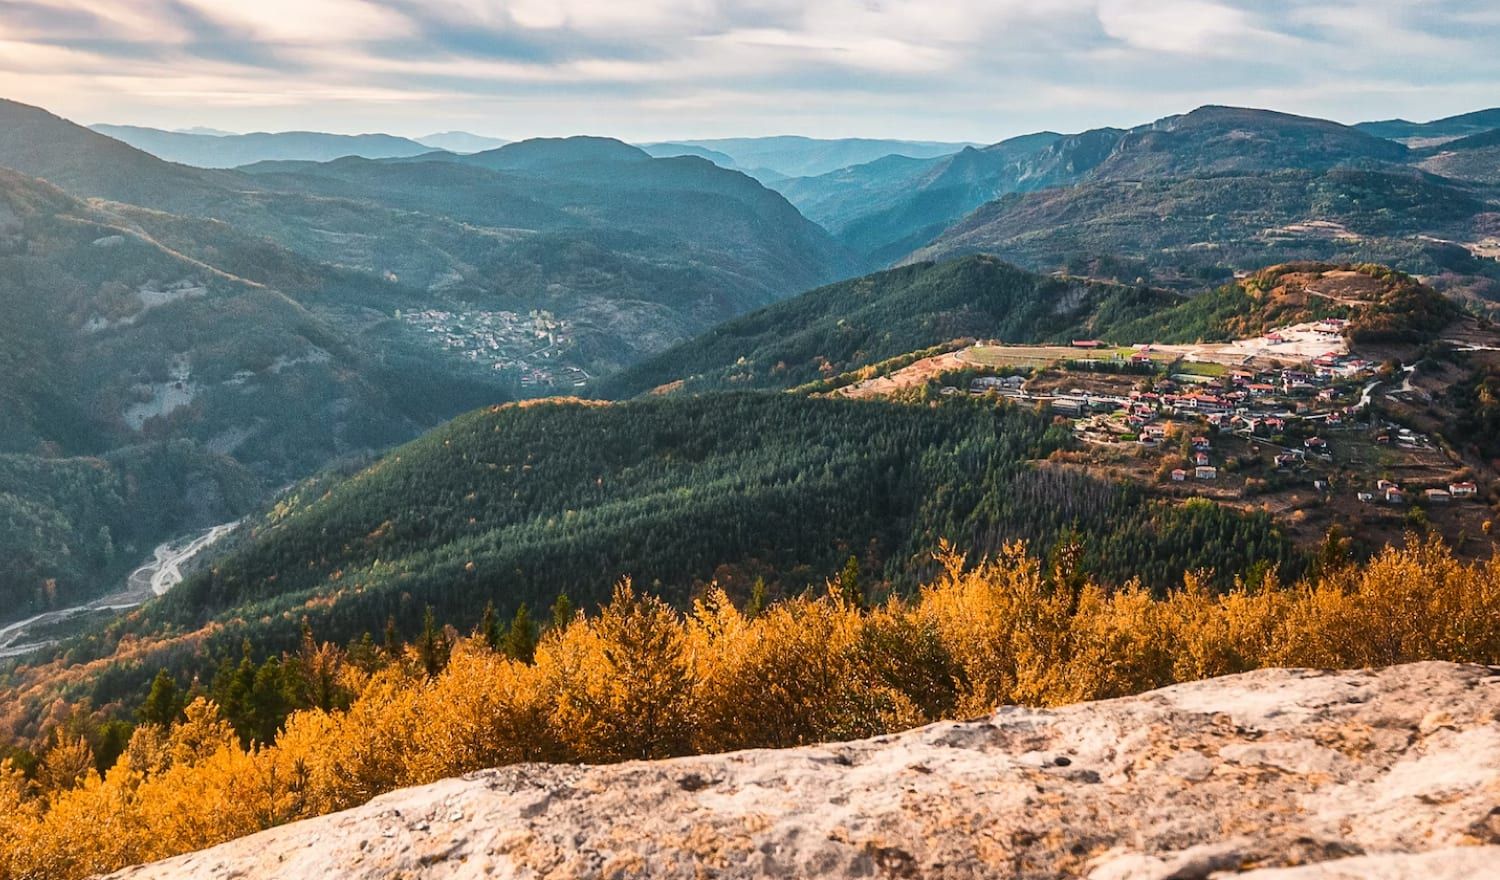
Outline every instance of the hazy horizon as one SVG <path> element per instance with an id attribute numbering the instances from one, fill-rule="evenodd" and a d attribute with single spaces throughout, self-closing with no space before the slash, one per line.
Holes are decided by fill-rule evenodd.
<path id="1" fill-rule="evenodd" d="M 1232 0 L 1061 0 L 1042 9 L 1017 0 L 920 3 L 911 0 L 729 3 L 706 0 L 657 0 L 624 8 L 594 0 L 465 0 L 435 8 L 409 0 L 280 0 L 231 5 L 203 0 L 143 0 L 127 4 L 95 0 L 0 0 L 0 94 L 85 123 L 125 124 L 176 130 L 379 132 L 415 138 L 454 129 L 507 140 L 594 132 L 637 142 L 783 134 L 987 142 L 1029 132 L 1133 125 L 1207 104 L 1254 106 L 1348 122 L 1396 117 L 1426 120 L 1493 106 L 1499 67 L 1500 11 L 1479 0 L 1348 0 L 1339 3 Z"/>

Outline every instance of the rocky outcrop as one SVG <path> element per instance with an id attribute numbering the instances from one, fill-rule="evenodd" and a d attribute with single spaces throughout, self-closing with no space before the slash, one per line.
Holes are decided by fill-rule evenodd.
<path id="1" fill-rule="evenodd" d="M 208 878 L 417 878 L 1080 877 L 1103 880 L 1454 878 L 1500 877 L 1500 669 L 1424 662 L 1370 672 L 1271 670 L 1172 687 L 1131 698 L 1046 710 L 1007 707 L 982 720 L 946 723 L 860 742 L 605 766 L 513 766 L 389 794 L 357 809 L 293 825 L 116 875 L 130 880 Z"/>

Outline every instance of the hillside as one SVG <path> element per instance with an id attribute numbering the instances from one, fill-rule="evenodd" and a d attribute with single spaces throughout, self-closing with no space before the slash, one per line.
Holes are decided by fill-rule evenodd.
<path id="1" fill-rule="evenodd" d="M 0 166 L 50 182 L 76 196 L 102 198 L 151 207 L 171 208 L 192 205 L 206 206 L 227 199 L 233 176 L 169 163 L 126 144 L 63 119 L 39 108 L 0 98 Z"/>
<path id="2" fill-rule="evenodd" d="M 433 604 L 446 620 L 477 614 L 485 600 L 544 608 L 563 590 L 582 603 L 602 599 L 615 579 L 626 574 L 679 602 L 712 576 L 723 575 L 743 590 L 758 572 L 790 592 L 822 579 L 855 553 L 873 576 L 900 586 L 925 569 L 927 554 L 943 536 L 984 552 L 1012 537 L 1029 537 L 1044 545 L 1070 520 L 1089 530 L 1105 510 L 1130 511 L 1140 500 L 1102 486 L 1070 513 L 1024 519 L 1000 487 L 1046 493 L 1053 478 L 1025 466 L 1052 449 L 1047 420 L 1029 414 L 958 405 L 936 411 L 785 396 L 740 394 L 605 405 L 563 402 L 495 408 L 464 416 L 348 479 L 299 489 L 282 502 L 239 553 L 220 561 L 214 575 L 187 582 L 147 617 L 198 623 L 249 607 L 291 607 L 316 594 L 332 600 L 318 615 L 350 634 L 380 628 L 390 613 L 409 626 L 412 602 Z M 1170 543 L 1174 519 L 1143 519 L 1096 546 L 1091 562 L 1103 576 L 1118 577 L 1128 570 L 1132 529 L 1163 530 L 1157 540 Z M 969 448 L 963 462 L 945 461 L 944 449 Z M 1224 521 L 1216 527 L 1262 529 L 1264 523 Z M 1141 570 L 1148 580 L 1171 580 L 1172 571 Z M 1286 553 L 1266 531 L 1267 552 Z M 312 566 L 287 565 L 288 558 L 305 558 Z M 1249 562 L 1225 559 L 1225 572 Z"/>
<path id="3" fill-rule="evenodd" d="M 480 357 L 493 337 L 502 356 L 485 364 L 540 388 L 569 388 L 691 337 L 724 319 L 854 272 L 853 259 L 819 227 L 803 218 L 783 198 L 743 175 L 695 158 L 653 159 L 638 149 L 608 138 L 535 139 L 468 156 L 445 154 L 378 161 L 354 158 L 330 162 L 261 162 L 236 172 L 206 170 L 168 163 L 33 107 L 0 104 L 0 165 L 48 179 L 76 196 L 99 197 L 190 218 L 223 222 L 244 235 L 261 237 L 310 260 L 374 276 L 435 295 L 420 311 L 441 313 L 419 329 L 393 325 L 386 331 L 438 361 Z M 336 306 L 342 314 L 368 315 L 371 305 L 391 315 L 390 297 L 369 289 Z M 218 254 L 182 241 L 185 255 L 213 264 Z M 427 326 L 436 326 L 453 344 L 434 352 Z"/>
<path id="4" fill-rule="evenodd" d="M 1376 162 L 1400 162 L 1408 156 L 1405 147 L 1331 121 L 1257 109 L 1207 106 L 1182 115 L 1170 117 L 1122 133 L 1109 155 L 1090 172 L 1091 180 L 1140 180 L 1170 176 L 1204 176 L 1276 170 L 1323 170 L 1342 165 Z"/>
<path id="5" fill-rule="evenodd" d="M 780 182 L 775 185 L 812 219 L 821 223 L 852 249 L 879 265 L 892 262 L 932 241 L 967 214 L 989 201 L 1012 194 L 1105 181 L 1136 181 L 1294 170 L 1323 171 L 1346 164 L 1403 162 L 1407 148 L 1336 123 L 1262 110 L 1209 106 L 1127 130 L 1103 128 L 1066 136 L 1046 132 L 1014 138 L 980 149 L 971 149 L 921 166 L 883 161 L 813 178 Z"/>
<path id="6" fill-rule="evenodd" d="M 876 266 L 887 264 L 936 237 L 941 231 L 978 206 L 1002 194 L 1071 182 L 1097 163 L 1120 133 L 1112 128 L 1077 135 L 1065 136 L 1048 132 L 1022 136 L 981 148 L 969 147 L 953 155 L 936 159 L 920 160 L 891 157 L 815 177 L 783 181 L 776 185 L 798 208 Z"/>
<path id="7" fill-rule="evenodd" d="M 911 258 L 926 260 L 978 252 L 991 253 L 1038 271 L 1059 270 L 1187 287 L 1265 265 L 1302 260 L 1385 263 L 1414 274 L 1486 274 L 1500 269 L 1482 253 L 1495 205 L 1487 194 L 1412 170 L 1341 167 L 1325 171 L 1265 171 L 1249 174 L 1101 181 L 1007 196 L 983 206 Z"/>
<path id="8" fill-rule="evenodd" d="M 1412 146 L 1420 146 L 1451 139 L 1459 138 L 1500 128 L 1500 107 L 1452 116 L 1425 123 L 1417 123 L 1399 119 L 1360 123 L 1353 127 L 1374 136 L 1401 141 L 1413 141 Z"/>
<path id="9" fill-rule="evenodd" d="M 1274 266 L 1167 308 L 1109 328 L 1101 335 L 1123 343 L 1141 342 L 1186 343 L 1202 341 L 1225 341 L 1257 337 L 1283 327 L 1335 317 L 1347 322 L 1344 333 L 1352 343 L 1365 346 L 1387 343 L 1423 344 L 1431 341 L 1459 317 L 1459 307 L 1438 292 L 1401 273 L 1370 265 L 1354 267 L 1312 263 Z"/>
<path id="10" fill-rule="evenodd" d="M 264 132 L 226 135 L 177 132 L 136 126 L 97 124 L 91 129 L 144 151 L 164 160 L 202 168 L 231 168 L 268 160 L 296 160 L 327 161 L 348 156 L 358 156 L 372 159 L 411 156 L 432 152 L 433 148 L 416 141 L 384 134 L 341 135 L 316 132 Z"/>
<path id="11" fill-rule="evenodd" d="M 235 460 L 182 440 L 125 447 L 96 456 L 71 457 L 0 454 L 0 557 L 7 561 L 0 573 L 0 623 L 80 603 L 121 582 L 163 539 L 250 513 L 264 491 L 258 478 Z"/>
<path id="12" fill-rule="evenodd" d="M 31 474 L 68 473 L 64 488 L 42 479 L 13 481 L 5 487 L 7 505 L 23 518 L 9 520 L 8 548 L 35 563 L 8 567 L 0 577 L 6 618 L 110 589 L 156 542 L 242 514 L 255 492 L 214 490 L 218 482 L 278 484 L 308 473 L 333 459 L 387 447 L 464 408 L 508 396 L 508 387 L 485 377 L 470 379 L 407 359 L 320 312 L 321 298 L 357 298 L 380 282 L 310 263 L 260 240 L 247 239 L 220 225 L 115 206 L 87 205 L 40 181 L 0 170 L 0 382 L 0 452 L 13 454 Z M 168 442 L 186 442 L 167 454 L 183 468 L 122 466 L 123 461 L 155 461 L 156 452 L 129 449 Z M 95 546 L 114 545 L 107 563 L 79 567 Z M 183 256 L 184 249 L 213 254 L 219 267 Z M 160 503 L 160 513 L 142 514 L 140 504 Z M 117 536 L 100 539 L 102 525 Z"/>
<path id="13" fill-rule="evenodd" d="M 675 142 L 674 148 L 690 147 L 707 150 L 726 156 L 738 167 L 769 184 L 783 178 L 814 176 L 895 155 L 921 159 L 952 154 L 972 145 L 961 143 L 859 138 L 820 139 L 797 136 L 680 140 Z M 663 145 L 656 144 L 645 147 L 653 153 Z"/>
<path id="14" fill-rule="evenodd" d="M 558 401 L 485 409 L 460 418 L 353 474 L 328 476 L 294 487 L 240 530 L 210 569 L 192 576 L 159 600 L 65 645 L 67 667 L 56 667 L 46 651 L 16 680 L 23 693 L 2 720 L 14 737 L 34 728 L 61 682 L 101 707 L 141 699 L 155 667 L 206 677 L 248 637 L 260 652 L 295 648 L 300 633 L 286 622 L 304 620 L 321 636 L 342 644 L 374 632 L 415 638 L 429 607 L 440 620 L 468 629 L 491 602 L 505 620 L 522 604 L 543 610 L 565 593 L 576 607 L 593 607 L 624 576 L 681 608 L 713 582 L 743 599 L 761 579 L 769 596 L 794 596 L 858 560 L 859 580 L 871 597 L 908 592 L 935 570 L 932 554 L 944 538 L 976 553 L 993 552 L 1018 539 L 1045 549 L 1076 533 L 1082 550 L 1072 564 L 1109 584 L 1136 578 L 1163 589 L 1179 582 L 1185 567 L 1215 571 L 1211 582 L 1224 585 L 1254 565 L 1277 560 L 1288 574 L 1302 570 L 1306 559 L 1269 517 L 1203 505 L 1176 506 L 1081 472 L 1035 463 L 1067 440 L 1043 413 L 960 401 L 934 408 L 774 394 L 742 394 L 664 399 L 613 405 Z"/>
<path id="15" fill-rule="evenodd" d="M 663 386 L 690 392 L 754 388 L 790 388 L 830 378 L 879 361 L 961 339 L 992 339 L 1017 342 L 1062 340 L 1099 335 L 1105 327 L 1176 303 L 1176 297 L 1164 293 L 1029 274 L 990 257 L 970 257 L 939 263 L 919 263 L 820 288 L 727 323 L 606 380 L 597 390 L 602 396 L 629 397 Z"/>
<path id="16" fill-rule="evenodd" d="M 90 206 L 38 181 L 0 171 L 0 218 L 4 224 L 0 296 L 11 319 L 0 328 L 12 366 L 0 379 L 0 397 L 14 407 L 0 441 L 11 451 L 32 451 L 44 441 L 69 452 L 94 452 L 146 437 L 185 435 L 241 455 L 274 477 L 316 466 L 338 451 L 390 442 L 413 429 L 402 403 L 428 412 L 443 408 L 397 389 L 377 388 L 380 355 L 365 349 L 354 329 L 329 322 L 315 310 L 321 295 L 357 297 L 380 282 L 307 262 L 262 241 L 242 238 L 221 226 L 130 209 Z M 210 252 L 249 277 L 184 256 L 183 250 Z M 320 424 L 322 439 L 308 444 L 307 427 Z"/>
<path id="17" fill-rule="evenodd" d="M 619 870 L 625 877 L 698 878 L 709 865 L 724 879 L 796 875 L 814 865 L 822 877 L 1012 876 L 1179 877 L 1255 880 L 1374 877 L 1465 880 L 1483 875 L 1500 857 L 1491 807 L 1500 772 L 1493 759 L 1497 686 L 1484 667 L 1425 663 L 1368 672 L 1262 671 L 1154 691 L 1140 697 L 1047 710 L 1001 708 L 978 718 L 843 744 L 596 767 L 532 765 L 481 772 L 392 793 L 354 810 L 284 826 L 206 851 L 112 874 L 118 880 L 207 880 L 225 873 L 442 880 L 482 873 L 499 876 Z"/>
<path id="18" fill-rule="evenodd" d="M 327 164 L 269 163 L 244 169 L 271 194 L 233 221 L 317 258 L 393 275 L 463 305 L 449 311 L 547 311 L 559 321 L 567 339 L 551 368 L 564 363 L 594 375 L 626 365 L 728 318 L 849 273 L 850 259 L 827 234 L 798 214 L 783 198 L 744 176 L 696 158 L 652 159 L 633 147 L 606 138 L 521 142 L 487 153 L 429 161 L 374 162 L 355 158 Z M 361 233 L 337 238 L 305 235 L 302 206 L 318 198 L 318 221 Z"/>
<path id="19" fill-rule="evenodd" d="M 638 145 L 640 149 L 655 158 L 669 158 L 683 156 L 694 156 L 705 159 L 723 168 L 745 172 L 729 155 L 697 145 L 669 142 Z"/>
<path id="20" fill-rule="evenodd" d="M 1426 157 L 1420 161 L 1419 167 L 1428 172 L 1453 179 L 1489 185 L 1500 185 L 1500 127 L 1492 130 L 1448 141 L 1423 151 Z"/>

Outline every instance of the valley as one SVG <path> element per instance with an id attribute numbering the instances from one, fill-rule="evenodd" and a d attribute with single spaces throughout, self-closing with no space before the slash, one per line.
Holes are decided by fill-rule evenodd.
<path id="1" fill-rule="evenodd" d="M 121 613 L 162 595 L 182 581 L 185 569 L 198 557 L 239 526 L 237 522 L 214 526 L 201 533 L 165 542 L 154 549 L 151 559 L 130 573 L 123 588 L 82 605 L 50 611 L 0 627 L 0 659 L 26 656 L 55 645 L 59 640 L 77 635 L 86 626 L 107 622 Z M 91 618 L 81 623 L 74 618 Z"/>
<path id="2" fill-rule="evenodd" d="M 495 141 L 455 132 L 429 139 L 299 132 L 252 135 L 79 125 L 35 106 L 0 100 L 0 839 L 0 880 L 80 879 L 362 804 L 391 790 L 502 765 L 610 763 L 887 736 L 944 719 L 1109 698 L 1272 666 L 1369 667 L 1429 660 L 1500 663 L 1492 523 L 1500 507 L 1500 209 L 1493 116 L 1350 124 L 1217 104 L 1131 126 L 1026 134 L 986 145 L 959 140 L 775 137 L 626 140 L 590 135 Z M 694 797 L 717 783 L 686 776 L 665 786 Z M 1470 681 L 1432 668 L 1423 681 Z"/>

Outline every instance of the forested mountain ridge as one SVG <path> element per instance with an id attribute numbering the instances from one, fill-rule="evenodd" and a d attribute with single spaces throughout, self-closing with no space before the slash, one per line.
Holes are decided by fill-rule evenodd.
<path id="1" fill-rule="evenodd" d="M 928 260 L 973 253 L 992 253 L 1038 271 L 1065 271 L 1190 288 L 1237 271 L 1301 260 L 1384 263 L 1414 274 L 1468 276 L 1500 274 L 1500 265 L 1485 257 L 1482 242 L 1491 234 L 1495 195 L 1403 166 L 1223 173 L 1219 175 L 1100 181 L 1006 196 L 981 207 L 909 259 Z M 1102 261 L 1103 272 L 1089 268 Z"/>
<path id="2" fill-rule="evenodd" d="M 973 256 L 941 262 L 922 262 L 823 287 L 718 326 L 702 336 L 604 380 L 595 391 L 603 397 L 630 397 L 663 386 L 687 392 L 755 388 L 790 388 L 841 374 L 885 359 L 967 338 L 1019 342 L 1065 341 L 1104 334 L 1110 326 L 1177 305 L 1180 297 L 1160 291 L 1029 273 L 989 256 Z"/>
<path id="3" fill-rule="evenodd" d="M 1424 123 L 1411 122 L 1403 119 L 1397 119 L 1358 123 L 1353 127 L 1371 135 L 1393 140 L 1413 142 L 1413 146 L 1422 141 L 1438 141 L 1471 135 L 1500 128 L 1500 108 L 1461 114 Z"/>
<path id="4" fill-rule="evenodd" d="M 882 161 L 818 177 L 776 183 L 798 207 L 876 265 L 892 262 L 930 242 L 970 212 L 991 200 L 1013 194 L 1099 182 L 1294 170 L 1319 171 L 1353 163 L 1401 163 L 1408 157 L 1405 146 L 1333 122 L 1255 109 L 1209 106 L 1129 129 L 1101 128 L 1065 136 L 1047 132 L 1013 138 L 981 149 L 971 149 L 919 166 Z"/>
<path id="5" fill-rule="evenodd" d="M 1073 469 L 1038 462 L 1069 440 L 1045 414 L 963 400 L 932 408 L 777 394 L 740 393 L 604 404 L 562 400 L 488 408 L 463 416 L 355 473 L 326 476 L 297 486 L 245 525 L 222 556 L 161 599 L 67 646 L 69 688 L 101 706 L 145 691 L 149 669 L 162 665 L 185 674 L 237 652 L 246 637 L 262 652 L 295 647 L 298 619 L 338 643 L 391 628 L 394 636 L 415 636 L 428 607 L 438 620 L 469 627 L 491 603 L 504 620 L 520 607 L 545 608 L 565 593 L 576 608 L 604 601 L 622 576 L 682 607 L 712 582 L 743 598 L 761 581 L 768 596 L 794 595 L 838 572 L 872 598 L 908 590 L 935 569 L 932 554 L 944 538 L 980 554 L 1023 539 L 1040 552 L 1076 539 L 1080 550 L 1067 563 L 1113 584 L 1136 578 L 1161 589 L 1180 582 L 1184 565 L 1216 573 L 1219 585 L 1271 559 L 1299 572 L 1306 559 L 1268 515 L 1242 514 L 1211 504 L 1174 505 Z M 41 705 L 26 698 L 9 722 L 24 726 Z M 41 665 L 33 682 L 36 697 L 57 683 Z"/>
<path id="6" fill-rule="evenodd" d="M 797 136 L 771 136 L 767 137 L 686 139 L 669 143 L 644 145 L 644 149 L 655 154 L 668 153 L 683 149 L 704 150 L 727 157 L 737 167 L 769 184 L 782 179 L 817 175 L 895 155 L 922 159 L 948 155 L 974 145 L 965 143 L 862 138 L 812 138 Z"/>
<path id="7" fill-rule="evenodd" d="M 163 539 L 236 518 L 254 510 L 265 490 L 261 478 L 237 461 L 182 439 L 119 448 L 96 456 L 46 456 L 0 453 L 0 557 L 6 561 L 0 576 L 0 598 L 5 610 L 0 623 L 82 603 L 106 589 L 116 588 Z"/>
<path id="8" fill-rule="evenodd" d="M 1493 186 L 1500 185 L 1500 127 L 1488 131 L 1452 140 L 1446 140 L 1442 144 L 1423 149 L 1420 153 L 1423 157 L 1417 165 L 1423 170 L 1452 179 Z"/>
<path id="9" fill-rule="evenodd" d="M 112 138 L 77 125 L 36 107 L 0 98 L 0 165 L 47 181 L 79 197 L 105 199 L 170 210 L 190 205 L 205 206 L 230 194 L 234 175 L 172 164 Z"/>

